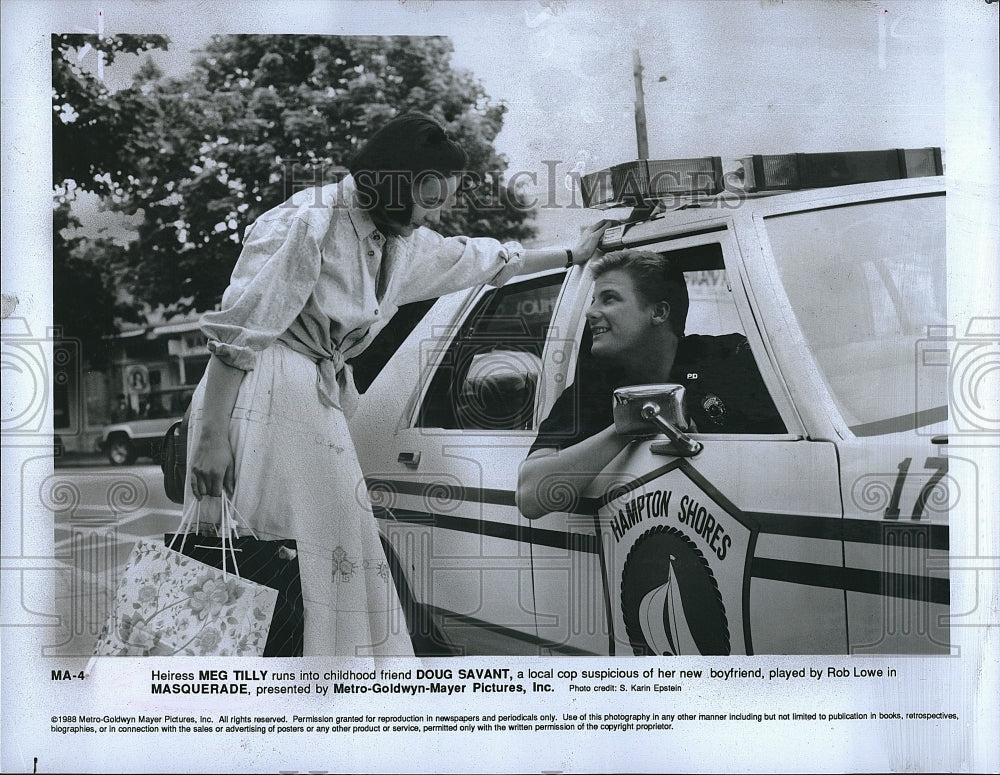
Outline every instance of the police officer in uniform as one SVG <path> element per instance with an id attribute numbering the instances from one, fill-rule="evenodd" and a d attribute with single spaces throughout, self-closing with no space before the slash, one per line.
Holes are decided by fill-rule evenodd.
<path id="1" fill-rule="evenodd" d="M 587 327 L 575 378 L 546 417 L 519 473 L 517 500 L 521 513 L 532 520 L 557 509 L 544 494 L 560 490 L 555 483 L 565 484 L 579 494 L 632 440 L 615 433 L 612 394 L 615 387 L 640 384 L 674 383 L 686 386 L 687 411 L 698 433 L 782 433 L 785 429 L 762 382 L 745 337 L 737 333 L 720 336 L 684 335 L 689 300 L 683 274 L 666 255 L 641 250 L 625 250 L 606 254 L 589 265 L 595 281 L 593 302 L 587 312 Z"/>

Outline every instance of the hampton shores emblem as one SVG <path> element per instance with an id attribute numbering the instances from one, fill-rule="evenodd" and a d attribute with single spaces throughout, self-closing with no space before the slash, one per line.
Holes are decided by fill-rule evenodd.
<path id="1" fill-rule="evenodd" d="M 641 490 L 624 494 L 607 505 L 603 518 L 614 538 L 610 565 L 618 581 L 618 605 L 614 607 L 616 641 L 637 655 L 724 655 L 746 652 L 749 645 L 744 638 L 744 571 L 750 536 L 749 528 L 679 471 L 671 471 Z"/>

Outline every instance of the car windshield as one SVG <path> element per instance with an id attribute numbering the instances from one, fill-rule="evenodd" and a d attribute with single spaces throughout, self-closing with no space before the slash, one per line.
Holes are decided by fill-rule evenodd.
<path id="1" fill-rule="evenodd" d="M 779 274 L 808 345 L 845 420 L 857 437 L 906 431 L 947 419 L 947 371 L 923 360 L 920 353 L 929 335 L 940 334 L 946 322 L 945 210 L 943 194 L 836 207 L 770 217 L 765 221 Z"/>

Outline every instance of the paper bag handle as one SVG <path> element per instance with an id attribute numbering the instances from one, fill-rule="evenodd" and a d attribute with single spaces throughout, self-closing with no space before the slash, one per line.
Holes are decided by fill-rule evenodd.
<path id="1" fill-rule="evenodd" d="M 240 526 L 256 539 L 256 535 L 232 504 L 228 496 L 224 492 L 221 499 L 221 519 L 217 532 L 221 542 L 222 562 L 222 570 L 225 577 L 229 575 L 228 563 L 231 558 L 234 573 L 239 579 L 239 571 L 233 539 L 234 533 L 238 538 Z M 168 548 L 172 550 L 183 551 L 184 543 L 191 532 L 197 533 L 200 527 L 200 512 L 201 502 L 197 499 L 190 499 L 185 504 L 182 519 L 171 540 Z M 179 535 L 181 539 L 180 549 L 174 549 Z"/>

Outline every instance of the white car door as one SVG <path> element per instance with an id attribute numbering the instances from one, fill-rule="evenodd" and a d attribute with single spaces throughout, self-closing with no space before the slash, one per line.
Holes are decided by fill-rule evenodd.
<path id="1" fill-rule="evenodd" d="M 842 653 L 846 647 L 846 613 L 841 578 L 843 567 L 840 527 L 842 515 L 836 449 L 830 441 L 808 439 L 774 364 L 770 345 L 763 340 L 747 290 L 742 258 L 729 224 L 707 229 L 700 223 L 691 237 L 679 232 L 663 239 L 634 228 L 633 239 L 643 249 L 670 253 L 684 270 L 692 303 L 686 333 L 706 336 L 743 335 L 779 421 L 769 432 L 699 432 L 693 436 L 704 445 L 700 455 L 684 458 L 653 451 L 650 441 L 633 444 L 609 466 L 588 493 L 591 499 L 574 515 L 552 514 L 537 524 L 564 530 L 563 519 L 581 523 L 589 512 L 600 528 L 599 561 L 606 579 L 603 606 L 596 600 L 562 612 L 568 646 L 588 627 L 574 624 L 574 617 L 589 615 L 599 605 L 613 624 L 605 649 L 619 655 L 662 654 Z M 561 598 L 546 580 L 536 579 L 536 595 L 555 605 Z M 683 374 L 693 391 L 700 374 Z M 579 551 L 581 567 L 587 558 Z"/>
<path id="2" fill-rule="evenodd" d="M 924 180 L 885 185 L 862 199 L 855 195 L 793 208 L 761 218 L 760 231 L 767 243 L 775 296 L 786 296 L 815 368 L 814 406 L 824 409 L 811 421 L 836 440 L 841 471 L 846 566 L 844 575 L 851 653 L 946 653 L 950 650 L 948 554 L 949 511 L 956 508 L 975 514 L 975 498 L 963 499 L 950 474 L 970 462 L 947 453 L 949 349 L 959 347 L 946 324 L 945 193 L 940 183 Z"/>
<path id="3" fill-rule="evenodd" d="M 405 570 L 415 599 L 434 612 L 460 647 L 463 629 L 477 631 L 473 648 L 500 653 L 539 653 L 531 567 L 533 547 L 566 546 L 566 535 L 530 525 L 518 513 L 514 499 L 518 468 L 534 438 L 539 402 L 546 401 L 540 378 L 547 341 L 559 335 L 552 322 L 566 272 L 560 271 L 515 280 L 503 287 L 443 298 L 426 316 L 371 386 L 352 424 L 373 503 L 389 518 L 380 522 Z"/>

